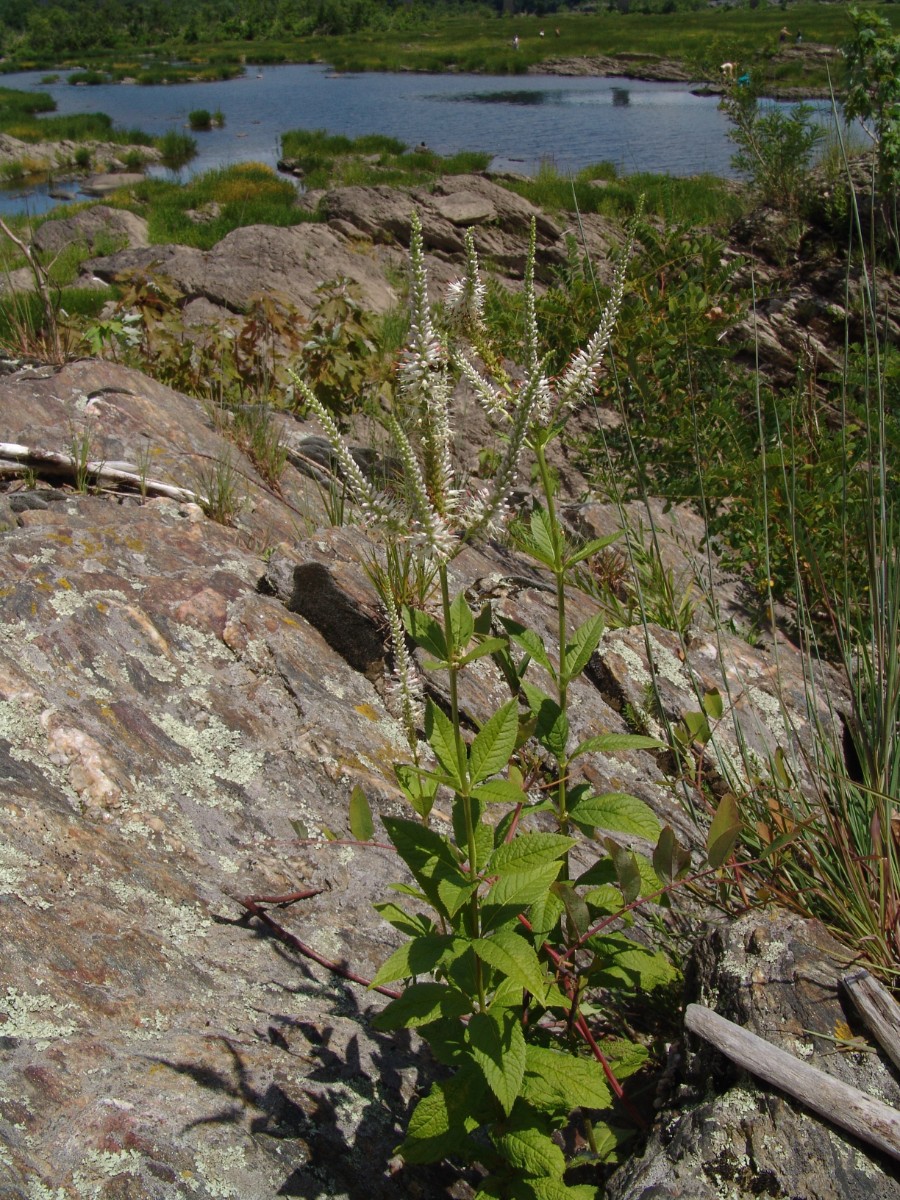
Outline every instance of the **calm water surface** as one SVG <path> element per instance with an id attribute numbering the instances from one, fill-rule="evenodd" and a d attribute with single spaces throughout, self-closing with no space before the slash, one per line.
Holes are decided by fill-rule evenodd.
<path id="1" fill-rule="evenodd" d="M 194 134 L 200 152 L 185 173 L 246 160 L 276 164 L 281 133 L 293 128 L 322 129 L 354 136 L 375 132 L 391 135 L 412 146 L 423 141 L 442 155 L 466 149 L 492 153 L 494 168 L 533 173 L 546 160 L 566 173 L 600 160 L 612 160 L 623 173 L 646 171 L 685 175 L 706 171 L 728 175 L 731 148 L 716 98 L 693 96 L 686 85 L 591 78 L 394 74 L 338 75 L 325 66 L 296 65 L 248 69 L 246 77 L 223 82 L 143 87 L 130 85 L 70 86 L 63 75 L 57 85 L 40 84 L 41 72 L 6 76 L 5 86 L 47 91 L 56 99 L 58 113 L 105 111 L 122 127 L 138 127 L 153 135 L 185 127 L 191 109 L 223 110 L 227 122 L 223 129 Z M 41 211 L 53 203 L 36 191 L 29 197 L 6 195 L 0 199 L 0 211 Z"/>

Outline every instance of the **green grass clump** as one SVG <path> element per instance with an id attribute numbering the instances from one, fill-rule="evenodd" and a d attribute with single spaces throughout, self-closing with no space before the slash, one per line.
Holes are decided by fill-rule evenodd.
<path id="1" fill-rule="evenodd" d="M 157 140 L 157 146 L 161 153 L 163 162 L 166 167 L 174 171 L 178 170 L 197 155 L 197 144 L 190 136 L 171 129 Z"/>
<path id="2" fill-rule="evenodd" d="M 148 218 L 150 241 L 160 244 L 174 242 L 207 250 L 233 229 L 254 224 L 265 224 L 284 227 L 315 219 L 311 214 L 297 207 L 297 192 L 293 183 L 280 177 L 269 167 L 256 163 L 244 163 L 207 172 L 181 185 L 160 179 L 146 180 L 134 189 L 133 195 Z M 196 222 L 186 215 L 188 211 L 212 210 L 215 205 L 218 213 L 208 221 Z"/>
<path id="3" fill-rule="evenodd" d="M 642 204 L 645 212 L 671 221 L 725 228 L 739 216 L 746 204 L 740 193 L 728 181 L 706 174 L 684 178 L 648 173 L 619 176 L 613 163 L 601 162 L 584 168 L 573 176 L 561 173 L 551 164 L 543 164 L 534 178 L 507 181 L 505 186 L 546 211 L 593 213 L 623 219 L 631 218 Z"/>
<path id="4" fill-rule="evenodd" d="M 438 175 L 476 172 L 487 169 L 491 155 L 479 152 L 461 152 L 453 156 L 443 157 L 428 149 L 410 149 L 396 139 L 376 134 L 366 135 L 353 139 L 343 135 L 330 134 L 325 130 L 292 130 L 282 136 L 282 158 L 295 161 L 308 188 L 335 186 L 366 185 L 413 186 L 428 182 Z"/>

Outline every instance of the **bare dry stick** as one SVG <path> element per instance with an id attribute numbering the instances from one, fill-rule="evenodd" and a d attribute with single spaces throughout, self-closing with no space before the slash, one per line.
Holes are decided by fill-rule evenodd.
<path id="1" fill-rule="evenodd" d="M 689 1004 L 684 1017 L 687 1029 L 703 1038 L 741 1067 L 798 1100 L 808 1108 L 896 1159 L 900 1159 L 900 1112 L 836 1078 L 805 1063 L 703 1006 Z"/>
<path id="2" fill-rule="evenodd" d="M 900 1068 L 900 1008 L 885 988 L 864 968 L 841 977 L 840 981 L 867 1026 L 888 1055 L 896 1067 Z"/>
<path id="3" fill-rule="evenodd" d="M 34 277 L 36 287 L 44 309 L 48 334 L 51 338 L 54 362 L 62 362 L 63 358 L 57 318 L 50 294 L 47 273 L 34 254 L 33 249 L 15 234 L 4 221 L 0 218 L 0 231 L 14 243 L 24 255 Z"/>
<path id="4" fill-rule="evenodd" d="M 0 459 L 7 459 L 44 474 L 50 474 L 74 482 L 78 470 L 83 469 L 94 484 L 126 485 L 147 494 L 165 497 L 184 502 L 191 502 L 204 505 L 208 502 L 203 495 L 190 490 L 147 478 L 135 472 L 108 466 L 101 461 L 92 461 L 85 464 L 79 464 L 73 456 L 60 452 L 33 448 L 13 443 L 0 443 Z"/>

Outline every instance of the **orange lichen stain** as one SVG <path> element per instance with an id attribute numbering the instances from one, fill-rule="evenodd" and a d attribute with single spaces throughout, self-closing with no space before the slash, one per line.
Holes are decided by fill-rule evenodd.
<path id="1" fill-rule="evenodd" d="M 53 541 L 66 546 L 72 545 L 73 540 L 71 535 L 61 532 L 53 531 L 47 533 L 45 536 L 48 541 Z"/>
<path id="2" fill-rule="evenodd" d="M 354 706 L 354 710 L 371 721 L 375 722 L 380 719 L 380 715 L 372 705 L 365 702 Z"/>
<path id="3" fill-rule="evenodd" d="M 105 603 L 101 601 L 97 601 L 95 605 L 96 611 L 102 614 L 107 614 L 109 606 Z"/>
<path id="4" fill-rule="evenodd" d="M 123 539 L 125 547 L 134 552 L 143 552 L 145 548 L 145 543 L 140 539 L 131 536 L 127 536 Z"/>
<path id="5" fill-rule="evenodd" d="M 70 688 L 66 690 L 68 695 L 75 699 L 80 699 L 80 693 L 76 689 Z"/>
<path id="6" fill-rule="evenodd" d="M 66 590 L 71 590 L 72 586 L 70 582 L 64 577 L 57 580 L 57 586 Z"/>
<path id="7" fill-rule="evenodd" d="M 101 544 L 97 542 L 87 539 L 83 539 L 80 545 L 82 552 L 86 557 L 91 557 L 97 554 L 101 548 Z"/>

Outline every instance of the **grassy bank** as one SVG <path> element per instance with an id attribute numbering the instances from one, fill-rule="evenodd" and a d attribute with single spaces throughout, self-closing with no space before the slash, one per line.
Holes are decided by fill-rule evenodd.
<path id="1" fill-rule="evenodd" d="M 485 10 L 452 16 L 441 10 L 402 22 L 397 14 L 379 26 L 348 33 L 305 33 L 301 36 L 203 41 L 202 32 L 187 42 L 176 38 L 134 51 L 123 46 L 114 52 L 79 51 L 77 59 L 10 54 L 7 69 L 87 67 L 76 79 L 84 83 L 129 80 L 150 84 L 191 80 L 227 79 L 242 71 L 244 63 L 258 64 L 322 62 L 342 71 L 459 71 L 514 75 L 541 68 L 551 60 L 600 56 L 614 58 L 621 73 L 652 76 L 664 62 L 682 64 L 695 79 L 718 79 L 720 63 L 729 60 L 753 71 L 765 88 L 827 91 L 829 62 L 821 47 L 838 48 L 851 37 L 846 8 L 843 4 L 805 3 L 791 5 L 646 12 L 599 11 L 592 13 L 561 12 L 544 15 L 497 16 Z M 871 5 L 899 26 L 900 16 L 892 5 Z M 841 62 L 831 57 L 832 74 Z"/>

